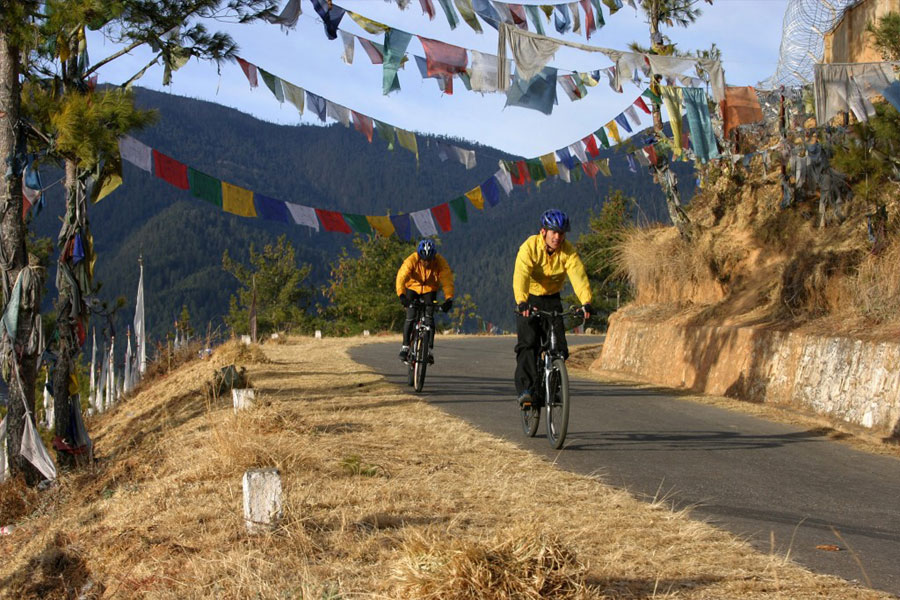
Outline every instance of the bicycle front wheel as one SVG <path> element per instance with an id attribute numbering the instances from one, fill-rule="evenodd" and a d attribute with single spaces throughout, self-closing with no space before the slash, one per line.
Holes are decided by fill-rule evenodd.
<path id="1" fill-rule="evenodd" d="M 414 378 L 414 390 L 419 393 L 423 389 L 427 364 L 427 358 L 428 346 L 427 339 L 423 339 L 423 336 L 418 336 L 416 344 Z"/>
<path id="2" fill-rule="evenodd" d="M 555 449 L 559 449 L 563 446 L 567 431 L 570 407 L 569 386 L 569 380 L 564 359 L 555 359 L 552 363 L 552 368 L 549 374 L 550 397 L 546 400 L 547 414 L 547 430 L 548 440 Z"/>
<path id="3" fill-rule="evenodd" d="M 414 373 L 415 355 L 413 350 L 416 346 L 416 340 L 415 331 L 413 333 L 410 345 L 410 350 L 408 351 L 406 363 L 408 372 L 408 376 L 407 383 L 410 387 L 414 385 Z"/>
<path id="4" fill-rule="evenodd" d="M 536 406 L 533 406 L 524 410 L 520 410 L 522 420 L 523 432 L 529 437 L 535 437 L 539 424 L 541 408 Z"/>

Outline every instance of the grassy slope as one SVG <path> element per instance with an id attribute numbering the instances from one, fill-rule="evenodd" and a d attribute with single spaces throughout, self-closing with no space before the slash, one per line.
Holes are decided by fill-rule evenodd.
<path id="1" fill-rule="evenodd" d="M 250 350 L 230 343 L 208 360 L 189 363 L 144 388 L 110 412 L 89 422 L 98 449 L 95 471 L 65 475 L 54 489 L 40 494 L 35 511 L 20 521 L 14 534 L 0 538 L 0 598 L 64 598 L 64 581 L 90 597 L 141 598 L 355 597 L 456 598 L 646 598 L 886 598 L 827 576 L 813 575 L 778 556 L 759 554 L 732 536 L 671 511 L 662 503 L 644 504 L 596 479 L 566 473 L 511 444 L 480 432 L 384 382 L 379 376 L 347 359 L 346 349 L 362 339 L 292 339 Z M 241 478 L 246 468 L 278 466 L 284 482 L 285 516 L 281 527 L 270 535 L 248 538 L 243 528 Z M 260 399 L 258 408 L 235 415 L 226 400 L 207 396 L 202 385 L 217 367 L 232 363 L 246 366 Z"/>

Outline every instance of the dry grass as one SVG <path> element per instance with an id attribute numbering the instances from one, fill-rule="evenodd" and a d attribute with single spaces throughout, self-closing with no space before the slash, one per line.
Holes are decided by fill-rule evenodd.
<path id="1" fill-rule="evenodd" d="M 866 236 L 866 216 L 873 204 L 857 198 L 843 204 L 846 220 L 816 228 L 816 202 L 802 202 L 785 210 L 780 207 L 781 193 L 776 170 L 763 174 L 760 159 L 756 157 L 747 173 L 739 165 L 730 170 L 711 170 L 706 187 L 692 199 L 688 212 L 695 226 L 695 236 L 689 244 L 683 241 L 672 227 L 635 230 L 625 237 L 617 253 L 619 267 L 628 277 L 635 291 L 634 307 L 663 306 L 689 315 L 694 323 L 807 327 L 811 331 L 841 335 L 861 335 L 878 339 L 892 338 L 900 324 L 900 244 L 896 226 L 889 227 L 889 244 L 876 256 Z M 889 214 L 898 214 L 898 199 L 886 197 Z"/>
<path id="2" fill-rule="evenodd" d="M 760 554 L 732 536 L 669 509 L 664 502 L 646 505 L 596 479 L 567 473 L 511 444 L 483 433 L 406 394 L 348 359 L 347 349 L 366 340 L 291 338 L 288 343 L 262 345 L 265 362 L 245 362 L 260 401 L 255 409 L 234 415 L 229 402 L 201 392 L 214 371 L 248 352 L 231 343 L 205 361 L 195 360 L 168 374 L 115 409 L 90 421 L 98 458 L 94 470 L 69 474 L 45 494 L 44 506 L 20 521 L 12 535 L 0 537 L 0 597 L 19 599 L 40 588 L 42 597 L 73 597 L 75 588 L 98 598 L 700 598 L 883 598 L 888 596 L 806 571 L 779 557 Z M 286 517 L 270 535 L 248 537 L 242 523 L 241 477 L 246 468 L 277 467 L 282 475 Z"/>

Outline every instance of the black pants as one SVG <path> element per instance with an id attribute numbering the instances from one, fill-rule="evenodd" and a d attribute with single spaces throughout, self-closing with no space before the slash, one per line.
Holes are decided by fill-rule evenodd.
<path id="1" fill-rule="evenodd" d="M 517 364 L 515 374 L 516 392 L 520 394 L 527 390 L 533 392 L 538 379 L 536 368 L 537 357 L 540 350 L 540 340 L 542 332 L 542 319 L 538 317 L 524 317 L 519 313 L 516 318 L 517 324 L 517 343 L 515 347 Z M 559 294 L 544 296 L 529 295 L 527 302 L 529 306 L 534 306 L 541 310 L 562 312 L 562 304 Z M 563 320 L 560 316 L 550 322 L 556 332 L 558 348 L 567 359 L 568 351 Z"/>
<path id="2" fill-rule="evenodd" d="M 410 300 L 410 305 L 406 311 L 406 319 L 403 334 L 403 345 L 408 347 L 417 316 L 417 307 L 411 303 L 414 299 L 421 298 L 425 303 L 425 322 L 430 328 L 429 348 L 433 348 L 434 330 L 434 311 L 435 307 L 434 303 L 438 292 L 428 292 L 421 295 L 411 290 L 407 289 L 405 292 L 406 297 Z"/>

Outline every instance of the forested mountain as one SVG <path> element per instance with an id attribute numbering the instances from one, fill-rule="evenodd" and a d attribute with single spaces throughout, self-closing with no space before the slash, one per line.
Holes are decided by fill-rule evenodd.
<path id="1" fill-rule="evenodd" d="M 289 202 L 351 213 L 380 215 L 418 210 L 451 200 L 483 182 L 496 171 L 498 158 L 509 158 L 495 149 L 458 142 L 460 146 L 476 149 L 478 165 L 469 171 L 455 161 L 440 162 L 435 141 L 454 141 L 419 135 L 420 161 L 399 146 L 391 152 L 377 134 L 370 145 L 358 131 L 340 126 L 287 126 L 271 124 L 217 104 L 139 89 L 135 90 L 139 106 L 159 110 L 157 124 L 133 136 L 159 151 L 222 180 Z M 218 327 L 237 284 L 220 266 L 225 248 L 236 259 L 246 258 L 251 242 L 259 247 L 285 233 L 297 250 L 298 260 L 312 264 L 314 284 L 323 285 L 339 248 L 351 243 L 351 236 L 230 215 L 125 162 L 123 186 L 89 210 L 97 253 L 96 278 L 104 283 L 100 295 L 109 301 L 124 295 L 129 303 L 117 320 L 119 329 L 131 320 L 138 277 L 138 255 L 144 256 L 147 323 L 151 335 L 157 339 L 171 329 L 183 304 L 188 307 L 194 326 L 205 330 L 207 321 Z M 524 237 L 536 232 L 538 216 L 547 207 L 556 206 L 569 212 L 574 224 L 573 238 L 585 229 L 589 212 L 600 207 L 609 190 L 620 189 L 637 199 L 644 219 L 666 221 L 663 198 L 646 171 L 629 173 L 623 155 L 611 152 L 613 177 L 567 184 L 555 180 L 516 188 L 509 197 L 502 194 L 500 205 L 479 212 L 469 205 L 469 223 L 454 222 L 454 231 L 443 235 L 440 249 L 456 272 L 458 293 L 471 293 L 484 319 L 508 328 L 512 322 L 511 278 L 515 254 Z M 33 224 L 40 234 L 56 237 L 61 200 L 51 203 Z M 686 165 L 681 169 L 682 193 L 687 196 L 692 186 Z"/>

